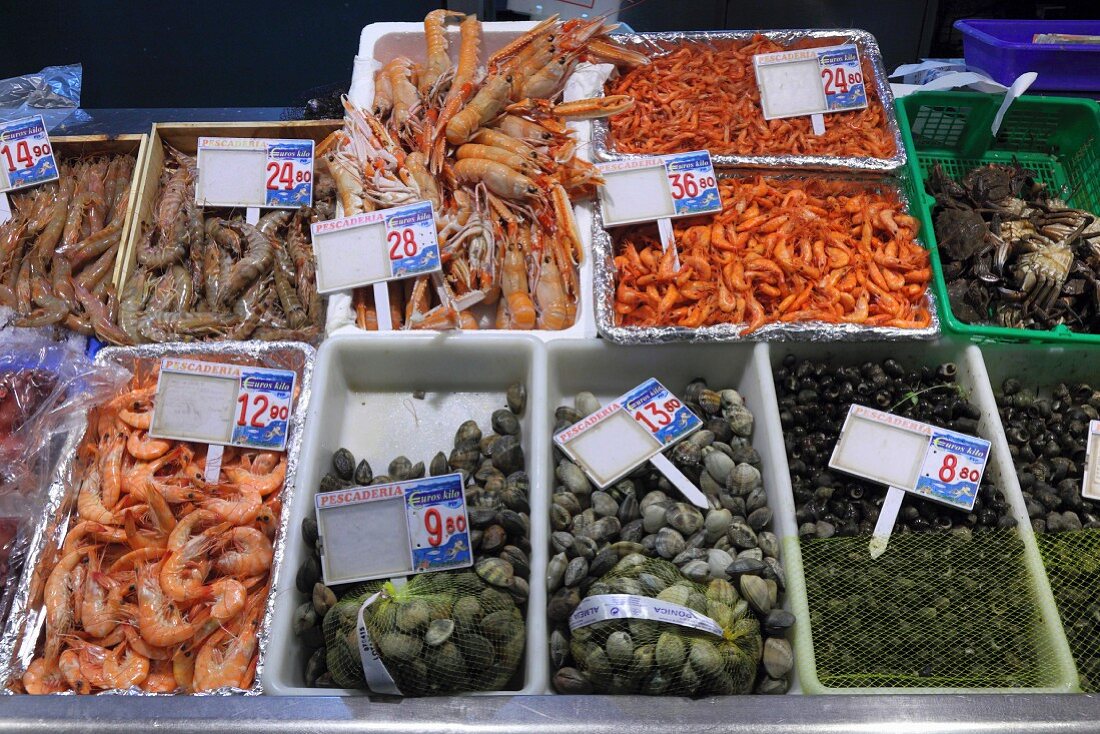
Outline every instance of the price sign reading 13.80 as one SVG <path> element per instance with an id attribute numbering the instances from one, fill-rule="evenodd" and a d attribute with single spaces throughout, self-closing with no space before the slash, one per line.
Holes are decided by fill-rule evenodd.
<path id="1" fill-rule="evenodd" d="M 0 122 L 0 193 L 43 183 L 57 179 L 59 175 L 52 148 L 41 115 L 8 122 Z"/>

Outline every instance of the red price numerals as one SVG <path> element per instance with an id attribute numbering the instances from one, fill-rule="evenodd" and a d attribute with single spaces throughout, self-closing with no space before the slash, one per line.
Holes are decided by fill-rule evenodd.
<path id="1" fill-rule="evenodd" d="M 862 83 L 862 76 L 860 72 L 856 72 L 846 73 L 843 68 L 834 68 L 827 67 L 822 69 L 821 74 L 824 84 L 824 90 L 827 95 L 838 94 L 846 94 L 852 85 L 856 85 Z"/>
<path id="2" fill-rule="evenodd" d="M 958 457 L 953 454 L 948 454 L 943 457 L 943 462 L 939 470 L 938 475 L 940 480 L 946 483 L 953 482 L 957 474 L 961 480 L 977 482 L 981 476 L 978 470 L 965 467 L 957 471 Z"/>
<path id="3" fill-rule="evenodd" d="M 311 172 L 304 170 L 295 170 L 291 160 L 280 163 L 273 161 L 267 164 L 267 173 L 269 174 L 267 182 L 267 190 L 292 190 L 295 184 L 311 181 Z"/>
<path id="4" fill-rule="evenodd" d="M 391 260 L 399 260 L 406 257 L 413 257 L 417 254 L 419 250 L 414 231 L 412 228 L 402 228 L 388 231 L 387 239 L 390 244 L 389 256 Z"/>
<path id="5" fill-rule="evenodd" d="M 671 186 L 672 194 L 675 199 L 693 198 L 697 196 L 703 191 L 709 188 L 715 188 L 717 184 L 715 177 L 709 175 L 697 176 L 690 171 L 682 174 L 676 173 L 669 174 L 669 179 Z"/>
<path id="6" fill-rule="evenodd" d="M 660 405 L 656 402 L 650 402 L 642 406 L 642 410 L 637 411 L 633 417 L 637 420 L 644 423 L 652 432 L 657 432 L 662 427 L 669 425 L 676 410 L 683 405 L 677 398 L 670 398 Z"/>
<path id="7" fill-rule="evenodd" d="M 30 169 L 38 159 L 51 153 L 51 146 L 47 143 L 30 145 L 27 140 L 16 142 L 13 152 L 11 144 L 6 143 L 0 147 L 0 155 L 4 156 L 9 171 L 14 171 L 20 167 Z"/>
<path id="8" fill-rule="evenodd" d="M 458 532 L 466 531 L 466 517 L 461 514 L 449 516 L 444 519 L 437 508 L 432 507 L 424 515 L 424 527 L 428 534 L 429 544 L 433 547 L 437 547 L 442 544 L 443 540 Z"/>
<path id="9" fill-rule="evenodd" d="M 286 406 L 272 405 L 267 397 L 261 394 L 241 394 L 236 401 L 241 405 L 237 421 L 238 426 L 248 426 L 258 428 L 266 427 L 268 421 L 277 419 L 286 420 L 289 414 L 289 408 Z"/>

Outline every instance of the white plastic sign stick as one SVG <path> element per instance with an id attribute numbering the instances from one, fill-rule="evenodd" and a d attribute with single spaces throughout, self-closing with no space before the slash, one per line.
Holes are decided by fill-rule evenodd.
<path id="1" fill-rule="evenodd" d="M 360 659 L 368 689 L 376 693 L 395 695 L 403 695 L 382 661 L 378 648 L 371 637 L 364 621 L 367 608 L 377 601 L 386 591 L 379 591 L 367 598 L 360 607 L 357 614 L 357 632 L 359 641 Z"/>
<path id="2" fill-rule="evenodd" d="M 352 488 L 317 494 L 314 501 L 320 536 L 322 540 L 321 569 L 326 584 L 336 584 L 469 567 L 473 562 L 463 479 L 460 473 L 385 484 Z"/>
<path id="3" fill-rule="evenodd" d="M 282 139 L 199 137 L 197 147 L 198 180 L 196 186 L 196 203 L 205 207 L 223 206 L 228 207 L 292 208 L 312 205 L 314 141 L 309 139 Z"/>
<path id="4" fill-rule="evenodd" d="M 667 218 L 662 218 L 657 220 L 658 231 L 663 252 L 667 252 L 670 247 L 673 249 L 673 270 L 677 272 L 680 270 L 680 261 L 678 255 L 678 251 L 675 246 L 674 232 L 671 219 Z"/>
<path id="5" fill-rule="evenodd" d="M 1089 426 L 1089 433 L 1087 438 L 1085 467 L 1082 485 L 1082 496 L 1087 499 L 1100 500 L 1100 449 L 1100 420 L 1091 420 Z"/>
<path id="6" fill-rule="evenodd" d="M 661 452 L 651 457 L 650 462 L 694 505 L 701 508 L 709 509 L 709 504 L 704 494 Z"/>
<path id="7" fill-rule="evenodd" d="M 0 192 L 0 224 L 3 224 L 11 219 L 11 207 L 9 199 L 6 193 Z"/>
<path id="8" fill-rule="evenodd" d="M 255 225 L 258 223 L 260 215 L 260 211 L 258 207 L 248 207 L 246 210 L 246 224 Z"/>
<path id="9" fill-rule="evenodd" d="M 374 295 L 376 314 L 376 319 L 379 331 L 393 331 L 393 323 L 389 295 L 389 289 L 386 282 L 375 283 L 372 287 Z"/>
<path id="10" fill-rule="evenodd" d="M 825 132 L 825 126 L 823 114 L 812 114 L 810 116 L 813 133 L 816 135 L 823 135 Z"/>
<path id="11" fill-rule="evenodd" d="M 869 552 L 872 559 L 877 559 L 886 551 L 892 530 L 906 493 L 904 490 L 891 486 L 888 490 L 878 517 L 869 546 Z"/>
<path id="12" fill-rule="evenodd" d="M 421 276 L 441 270 L 441 260 L 433 208 L 430 201 L 422 201 L 404 206 L 311 224 L 314 251 L 316 255 L 318 292 L 328 293 L 376 283 Z M 376 299 L 380 321 L 382 310 Z"/>
<path id="13" fill-rule="evenodd" d="M 296 380 L 294 371 L 166 357 L 162 359 L 149 435 L 152 437 L 281 451 L 285 450 Z"/>
<path id="14" fill-rule="evenodd" d="M 554 435 L 554 443 L 601 488 L 609 486 L 702 426 L 702 420 L 657 380 L 651 378 L 575 424 Z M 700 492 L 694 497 L 687 497 L 695 504 L 706 508 L 707 504 Z"/>
<path id="15" fill-rule="evenodd" d="M 705 150 L 597 164 L 606 184 L 598 188 L 604 224 L 609 227 L 672 218 L 678 218 L 718 212 L 722 210 L 717 180 L 709 152 Z"/>
<path id="16" fill-rule="evenodd" d="M 38 115 L 7 122 L 0 122 L 0 192 L 20 189 L 58 179 L 59 175 L 56 159 L 42 117 Z"/>
<path id="17" fill-rule="evenodd" d="M 867 106 L 866 86 L 863 78 L 858 47 L 852 43 L 839 46 L 794 50 L 754 55 L 753 62 L 764 116 L 767 120 L 790 117 L 861 109 Z"/>
<path id="18" fill-rule="evenodd" d="M 708 633 L 720 637 L 724 637 L 724 631 L 713 619 L 686 606 L 649 597 L 625 594 L 601 594 L 587 597 L 581 602 L 570 616 L 569 625 L 571 631 L 603 621 L 626 619 L 640 619 L 677 625 Z"/>
<path id="19" fill-rule="evenodd" d="M 972 511 L 990 450 L 989 441 L 863 406 L 852 404 L 829 462 L 830 467 L 866 479 L 895 487 L 964 511 Z"/>
<path id="20" fill-rule="evenodd" d="M 218 483 L 224 452 L 224 446 L 217 444 L 212 444 L 208 446 L 204 471 L 204 479 L 208 484 Z"/>

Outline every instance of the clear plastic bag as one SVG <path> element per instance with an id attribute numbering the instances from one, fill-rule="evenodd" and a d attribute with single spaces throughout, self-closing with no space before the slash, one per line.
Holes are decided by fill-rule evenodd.
<path id="1" fill-rule="evenodd" d="M 79 111 L 82 81 L 82 64 L 46 67 L 39 72 L 0 80 L 0 121 L 9 121 L 41 114 L 48 130 L 56 127 L 75 114 L 86 119 L 86 115 Z"/>
<path id="2" fill-rule="evenodd" d="M 27 544 L 33 530 L 42 519 L 45 502 L 56 465 L 67 437 L 77 435 L 90 406 L 114 394 L 130 375 L 122 368 L 97 366 L 79 349 L 24 330 L 0 331 L 0 578 L 4 591 L 0 593 L 0 621 L 6 619 Z"/>

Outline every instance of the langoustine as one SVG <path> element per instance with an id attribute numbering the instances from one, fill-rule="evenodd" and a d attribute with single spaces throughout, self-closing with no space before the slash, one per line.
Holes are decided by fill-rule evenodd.
<path id="1" fill-rule="evenodd" d="M 571 200 L 592 194 L 602 180 L 596 168 L 581 156 L 567 121 L 614 115 L 635 104 L 628 96 L 560 102 L 566 79 L 580 61 L 595 57 L 626 65 L 647 62 L 610 42 L 603 19 L 561 22 L 550 17 L 488 58 L 484 73 L 478 73 L 481 26 L 476 17 L 436 10 L 425 19 L 428 63 L 422 67 L 400 56 L 386 64 L 375 77 L 375 97 L 368 110 L 345 100 L 345 127 L 320 147 L 330 163 L 345 216 L 430 199 L 435 209 L 443 275 L 388 286 L 394 327 L 442 329 L 461 328 L 562 329 L 574 323 L 579 295 L 577 268 L 583 256 Z M 364 329 L 377 328 L 378 315 L 371 290 L 358 290 L 353 298 L 357 324 Z M 451 66 L 444 23 L 448 18 L 461 19 L 458 63 Z M 470 309 L 476 305 L 481 313 L 480 321 Z"/>
<path id="2" fill-rule="evenodd" d="M 922 329 L 932 321 L 925 290 L 931 276 L 928 253 L 915 238 L 919 223 L 906 213 L 896 193 L 887 188 L 853 182 L 803 181 L 755 177 L 722 179 L 718 182 L 724 210 L 717 215 L 676 221 L 673 233 L 682 268 L 675 270 L 673 248 L 663 252 L 653 224 L 615 231 L 615 323 L 622 326 L 674 326 L 697 328 L 721 324 L 744 324 L 743 336 L 773 322 L 821 322 Z"/>
<path id="3" fill-rule="evenodd" d="M 60 326 L 85 335 L 120 344 L 130 343 L 129 337 L 117 328 L 110 314 L 117 308 L 118 296 L 112 278 L 130 203 L 130 190 L 136 159 L 130 153 L 61 161 L 58 165 L 59 180 L 10 194 L 12 218 L 0 225 L 0 304 L 16 311 L 15 326 L 36 327 Z"/>
<path id="4" fill-rule="evenodd" d="M 273 545 L 278 526 L 287 468 L 286 455 L 226 447 L 217 481 L 205 481 L 206 447 L 196 444 L 148 438 L 157 374 L 153 369 L 111 401 L 93 410 L 74 467 L 75 510 L 61 545 L 40 570 L 46 624 L 40 648 L 14 687 L 31 694 L 70 691 L 81 693 L 133 689 L 162 693 L 188 693 L 219 689 L 248 689 L 253 683 L 258 653 L 256 639 L 272 581 Z"/>

